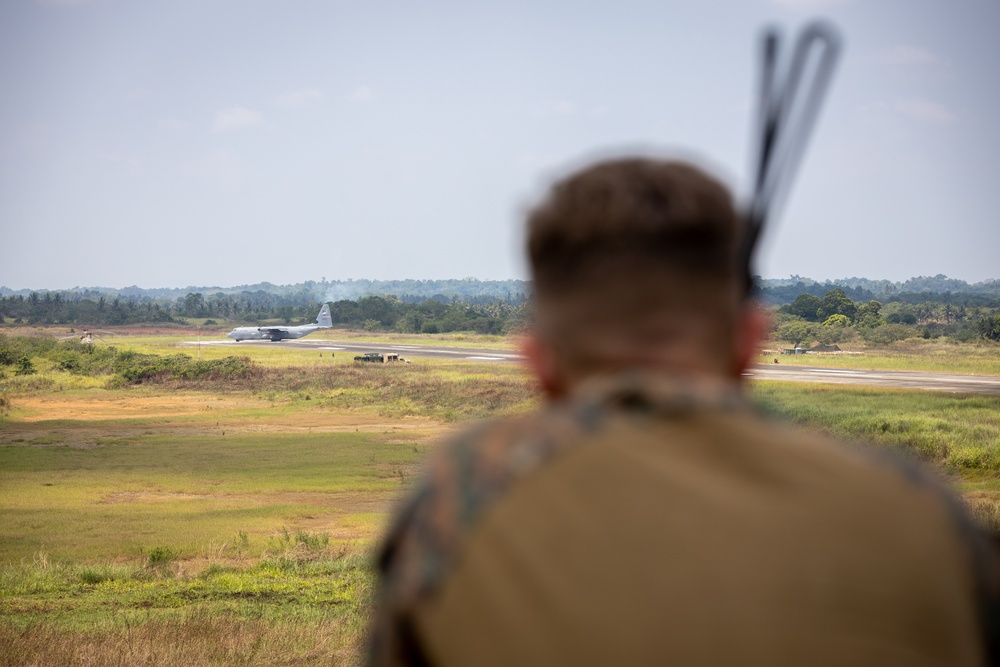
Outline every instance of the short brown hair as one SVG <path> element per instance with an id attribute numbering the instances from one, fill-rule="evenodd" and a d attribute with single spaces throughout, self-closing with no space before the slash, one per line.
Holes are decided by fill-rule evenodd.
<path id="1" fill-rule="evenodd" d="M 569 364 L 600 363 L 603 357 L 615 356 L 614 346 L 654 343 L 676 334 L 683 323 L 706 318 L 717 323 L 718 343 L 728 338 L 744 274 L 737 262 L 743 229 L 729 192 L 721 183 L 690 163 L 642 158 L 628 158 L 599 162 L 556 183 L 545 200 L 528 215 L 527 250 L 533 275 L 538 324 L 542 334 L 560 345 Z M 615 341 L 602 346 L 599 341 Z"/>

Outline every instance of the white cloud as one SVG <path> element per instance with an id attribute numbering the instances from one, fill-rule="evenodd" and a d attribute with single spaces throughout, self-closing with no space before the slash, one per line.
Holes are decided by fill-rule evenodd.
<path id="1" fill-rule="evenodd" d="M 225 132 L 246 129 L 261 125 L 263 121 L 261 115 L 257 112 L 240 106 L 236 106 L 220 110 L 216 112 L 212 129 L 213 132 Z"/>
<path id="2" fill-rule="evenodd" d="M 373 100 L 375 96 L 375 91 L 367 85 L 362 85 L 351 91 L 348 95 L 348 99 L 353 102 L 365 102 Z"/>
<path id="3" fill-rule="evenodd" d="M 898 112 L 917 120 L 942 124 L 947 124 L 956 120 L 957 115 L 944 105 L 922 98 L 898 99 L 892 103 L 891 108 Z"/>
<path id="4" fill-rule="evenodd" d="M 883 54 L 883 60 L 889 64 L 898 65 L 910 65 L 934 63 L 939 61 L 939 57 L 927 50 L 920 47 L 905 45 L 898 45 Z"/>
<path id="5" fill-rule="evenodd" d="M 311 102 L 322 98 L 323 96 L 319 90 L 310 88 L 284 92 L 276 98 L 276 103 L 280 106 L 290 108 L 297 108 L 306 106 Z"/>
<path id="6" fill-rule="evenodd" d="M 806 10 L 811 11 L 825 9 L 832 6 L 846 3 L 852 0 L 769 0 L 774 4 L 795 10 Z"/>
<path id="7" fill-rule="evenodd" d="M 179 131 L 184 129 L 187 127 L 187 123 L 178 119 L 171 117 L 165 117 L 157 120 L 157 128 L 166 131 Z"/>
<path id="8" fill-rule="evenodd" d="M 142 167 L 141 163 L 137 158 L 124 156 L 118 153 L 112 153 L 105 156 L 105 160 L 132 173 L 138 172 Z"/>

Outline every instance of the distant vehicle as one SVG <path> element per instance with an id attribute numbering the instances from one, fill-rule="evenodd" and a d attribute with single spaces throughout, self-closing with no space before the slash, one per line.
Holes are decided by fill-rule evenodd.
<path id="1" fill-rule="evenodd" d="M 409 360 L 400 358 L 398 353 L 382 353 L 373 352 L 353 357 L 354 361 L 380 363 L 401 362 L 406 363 L 410 363 Z"/>
<path id="2" fill-rule="evenodd" d="M 319 329 L 332 328 L 332 321 L 328 304 L 324 304 L 321 309 L 314 324 L 295 326 L 236 327 L 226 336 L 238 342 L 245 340 L 268 340 L 276 342 L 286 339 L 297 339 L 310 334 Z"/>

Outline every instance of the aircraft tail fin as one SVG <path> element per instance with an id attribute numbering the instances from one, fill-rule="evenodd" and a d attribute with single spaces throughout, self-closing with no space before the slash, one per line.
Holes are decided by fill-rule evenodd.
<path id="1" fill-rule="evenodd" d="M 321 309 L 316 321 L 320 328 L 332 328 L 332 321 L 329 304 L 324 304 Z"/>

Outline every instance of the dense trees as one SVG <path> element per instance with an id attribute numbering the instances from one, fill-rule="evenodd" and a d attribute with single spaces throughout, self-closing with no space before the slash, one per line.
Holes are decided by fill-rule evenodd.
<path id="1" fill-rule="evenodd" d="M 977 330 L 981 338 L 988 340 L 1000 341 L 1000 314 L 992 317 L 983 317 L 978 320 L 977 325 Z"/>
<path id="2" fill-rule="evenodd" d="M 184 318 L 214 318 L 247 322 L 279 321 L 286 324 L 313 322 L 321 306 L 320 302 L 307 295 L 281 296 L 262 292 L 234 294 L 190 292 L 172 302 L 132 296 L 125 298 L 116 295 L 109 303 L 104 297 L 94 300 L 70 294 L 54 296 L 50 293 L 33 292 L 26 298 L 21 295 L 0 298 L 0 316 L 8 323 L 102 326 L 147 323 L 185 322 Z M 497 334 L 520 330 L 528 319 L 528 309 L 524 298 L 515 303 L 497 300 L 480 303 L 452 301 L 443 297 L 408 303 L 390 295 L 361 297 L 355 301 L 343 299 L 331 303 L 331 316 L 334 324 L 352 328 L 410 333 L 425 333 L 463 331 Z"/>
<path id="3" fill-rule="evenodd" d="M 480 281 L 465 279 L 448 281 L 310 281 L 296 285 L 278 286 L 265 283 L 239 288 L 201 288 L 146 290 L 135 287 L 113 290 L 81 288 L 56 292 L 36 291 L 15 293 L 0 287 L 0 322 L 95 327 L 144 323 L 185 323 L 189 317 L 224 322 L 300 324 L 313 321 L 323 301 L 330 303 L 334 324 L 350 328 L 417 333 L 469 330 L 486 333 L 502 333 L 521 329 L 529 319 L 526 294 L 530 286 L 520 281 Z M 822 284 L 795 276 L 789 281 L 763 281 L 758 297 L 776 306 L 775 334 L 789 343 L 809 345 L 814 342 L 837 343 L 859 336 L 875 344 L 909 336 L 948 337 L 958 340 L 998 340 L 1000 333 L 995 317 L 1000 316 L 1000 280 L 972 285 L 939 276 L 895 283 L 857 278 Z M 942 294 L 933 289 L 954 289 Z M 391 286 L 400 292 L 386 292 Z"/>
<path id="4" fill-rule="evenodd" d="M 334 323 L 372 330 L 390 329 L 401 333 L 437 333 L 455 331 L 472 331 L 489 334 L 509 333 L 523 329 L 530 315 L 526 303 L 514 305 L 498 301 L 485 304 L 445 303 L 432 298 L 416 304 L 407 304 L 394 297 L 371 296 L 352 301 L 342 300 L 331 304 L 331 316 Z"/>
<path id="5" fill-rule="evenodd" d="M 822 302 L 820 298 L 814 295 L 807 293 L 803 293 L 796 297 L 794 301 L 790 304 L 782 307 L 781 311 L 808 321 L 816 321 L 818 317 L 818 312 Z"/>
<path id="6" fill-rule="evenodd" d="M 135 287 L 114 290 L 83 288 L 54 292 L 41 291 L 13 293 L 4 287 L 0 291 L 0 322 L 94 326 L 181 322 L 186 318 L 205 318 L 252 323 L 260 321 L 277 321 L 290 324 L 313 321 L 323 301 L 334 303 L 334 322 L 350 326 L 411 331 L 435 330 L 450 331 L 462 327 L 494 332 L 504 330 L 509 320 L 521 322 L 528 285 L 522 281 L 479 281 L 471 278 L 459 280 L 415 281 L 309 281 L 297 285 L 279 286 L 263 283 L 242 288 L 158 289 L 145 290 Z M 386 292 L 390 287 L 397 288 L 398 292 Z"/>
<path id="7" fill-rule="evenodd" d="M 879 301 L 871 300 L 858 306 L 855 321 L 859 328 L 872 329 L 880 325 L 884 322 L 881 315 L 882 305 Z"/>
<path id="8" fill-rule="evenodd" d="M 799 294 L 791 302 L 777 309 L 773 330 L 776 337 L 795 346 L 807 345 L 814 341 L 825 343 L 837 343 L 858 335 L 868 343 L 882 345 L 912 337 L 934 338 L 945 336 L 961 341 L 978 339 L 1000 341 L 1000 307 L 968 306 L 962 303 L 929 300 L 914 304 L 896 301 L 885 304 L 873 299 L 862 303 L 854 302 L 843 289 L 836 288 L 827 291 L 822 297 L 807 293 Z"/>
<path id="9" fill-rule="evenodd" d="M 836 315 L 843 315 L 849 322 L 853 322 L 857 313 L 857 305 L 849 298 L 848 298 L 842 289 L 838 288 L 826 293 L 822 299 L 816 316 L 820 320 L 825 320 Z"/>
<path id="10" fill-rule="evenodd" d="M 798 347 L 803 343 L 815 338 L 816 330 L 814 326 L 807 322 L 802 320 L 792 320 L 781 322 L 777 326 L 776 331 L 777 337 L 781 340 L 790 342 L 793 347 Z"/>

